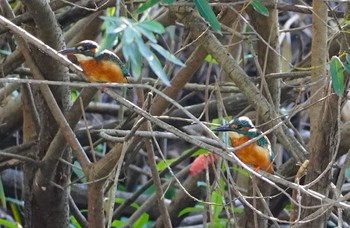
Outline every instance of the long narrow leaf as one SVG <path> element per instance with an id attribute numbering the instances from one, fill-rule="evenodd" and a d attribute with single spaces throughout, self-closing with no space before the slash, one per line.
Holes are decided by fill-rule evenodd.
<path id="1" fill-rule="evenodd" d="M 267 8 L 262 4 L 261 0 L 252 0 L 251 3 L 252 6 L 255 11 L 267 17 L 269 16 L 269 12 Z"/>
<path id="2" fill-rule="evenodd" d="M 160 1 L 164 4 L 171 4 L 175 2 L 175 0 L 162 0 Z"/>
<path id="3" fill-rule="evenodd" d="M 161 23 L 154 21 L 144 21 L 140 23 L 137 25 L 145 29 L 158 34 L 163 34 L 165 32 L 165 28 L 164 27 Z"/>
<path id="4" fill-rule="evenodd" d="M 154 34 L 152 34 L 154 33 L 148 30 L 143 28 L 144 27 L 138 26 L 134 29 L 136 29 L 141 33 L 149 40 L 154 43 L 158 42 L 157 41 L 157 40 Z"/>
<path id="5" fill-rule="evenodd" d="M 150 66 L 153 71 L 165 85 L 170 86 L 170 82 L 165 73 L 161 64 L 159 60 L 144 43 L 142 39 L 138 37 L 136 40 L 139 50 L 141 54 L 148 62 Z"/>
<path id="6" fill-rule="evenodd" d="M 150 8 L 160 2 L 160 0 L 149 0 L 147 1 L 140 6 L 136 11 L 137 14 L 141 13 L 146 10 Z"/>
<path id="7" fill-rule="evenodd" d="M 124 56 L 127 61 L 127 63 L 131 65 L 131 69 L 133 77 L 135 77 L 135 79 L 138 79 L 139 78 L 141 74 L 142 64 L 142 60 L 141 55 L 135 43 L 123 43 L 122 49 L 123 53 Z"/>
<path id="8" fill-rule="evenodd" d="M 207 0 L 194 0 L 194 2 L 201 16 L 207 20 L 211 26 L 213 30 L 213 31 L 218 32 L 221 30 L 220 24 L 217 19 L 215 14 L 209 4 Z"/>
<path id="9" fill-rule="evenodd" d="M 8 228 L 17 228 L 18 226 L 14 223 L 10 221 L 8 221 L 4 219 L 0 219 L 0 225 L 3 226 L 7 227 Z"/>
<path id="10" fill-rule="evenodd" d="M 0 179 L 0 199 L 2 208 L 6 209 L 6 198 L 4 189 L 1 177 Z"/>
<path id="11" fill-rule="evenodd" d="M 188 207 L 184 209 L 179 212 L 178 217 L 182 216 L 189 213 L 196 212 L 201 212 L 203 211 L 203 207 Z"/>
<path id="12" fill-rule="evenodd" d="M 165 58 L 170 61 L 180 66 L 185 66 L 185 64 L 174 55 L 169 52 L 159 45 L 154 43 L 149 44 L 160 54 Z"/>

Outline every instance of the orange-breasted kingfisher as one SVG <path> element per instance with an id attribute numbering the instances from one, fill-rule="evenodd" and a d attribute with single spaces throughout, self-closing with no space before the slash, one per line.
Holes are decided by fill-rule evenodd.
<path id="1" fill-rule="evenodd" d="M 244 163 L 255 167 L 255 171 L 261 169 L 269 173 L 273 173 L 273 155 L 270 142 L 266 136 L 262 136 L 262 132 L 255 128 L 252 122 L 248 117 L 242 116 L 243 117 L 236 118 L 230 121 L 228 125 L 220 127 L 212 130 L 214 131 L 223 132 L 228 132 L 228 136 L 230 140 L 233 147 L 237 147 L 250 140 L 257 137 L 261 136 L 258 140 L 253 142 L 246 146 L 240 149 L 235 150 L 235 153 L 240 160 Z"/>
<path id="2" fill-rule="evenodd" d="M 124 83 L 128 83 L 127 76 L 130 76 L 128 70 L 116 54 L 109 50 L 105 50 L 100 53 L 97 52 L 99 46 L 96 42 L 89 40 L 85 40 L 78 43 L 75 47 L 65 49 L 58 52 L 66 55 L 72 55 L 76 56 L 78 62 L 90 82 L 105 82 Z"/>

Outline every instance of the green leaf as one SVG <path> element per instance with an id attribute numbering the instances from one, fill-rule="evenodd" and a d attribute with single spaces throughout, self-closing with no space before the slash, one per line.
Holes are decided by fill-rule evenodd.
<path id="1" fill-rule="evenodd" d="M 98 51 L 97 49 L 97 54 L 101 53 L 103 50 L 107 49 L 111 50 L 116 42 L 119 30 L 118 29 L 121 25 L 121 19 L 116 19 L 116 17 L 106 16 L 102 17 L 101 17 L 104 21 L 104 34 L 101 42 L 100 43 Z"/>
<path id="2" fill-rule="evenodd" d="M 167 168 L 167 166 L 172 164 L 172 163 L 178 159 L 174 158 L 172 159 L 167 159 L 166 161 L 162 160 L 159 162 L 158 163 L 156 166 L 158 172 L 162 172 L 163 170 Z"/>
<path id="3" fill-rule="evenodd" d="M 162 0 L 160 1 L 164 4 L 169 4 L 169 5 L 175 2 L 175 0 Z"/>
<path id="4" fill-rule="evenodd" d="M 8 228 L 17 228 L 18 227 L 15 223 L 8 221 L 4 219 L 0 219 L 0 225 L 1 225 Z"/>
<path id="5" fill-rule="evenodd" d="M 240 166 L 235 165 L 231 168 L 234 170 L 238 173 L 239 173 L 247 177 L 249 176 L 249 172 L 246 170 L 240 167 Z"/>
<path id="6" fill-rule="evenodd" d="M 149 220 L 149 215 L 147 213 L 143 213 L 135 222 L 133 225 L 133 227 L 142 227 L 147 224 L 147 223 Z"/>
<path id="7" fill-rule="evenodd" d="M 155 37 L 154 33 L 146 29 L 145 29 L 141 26 L 137 26 L 136 29 L 141 33 L 149 40 L 154 43 L 158 42 L 157 41 L 156 37 Z"/>
<path id="8" fill-rule="evenodd" d="M 135 77 L 136 81 L 141 76 L 142 66 L 142 59 L 141 54 L 138 49 L 136 44 L 128 44 L 127 45 L 123 45 L 122 48 L 123 54 L 125 58 L 130 66 L 132 73 L 133 77 Z"/>
<path id="9" fill-rule="evenodd" d="M 148 62 L 150 66 L 153 71 L 166 86 L 170 86 L 170 82 L 165 73 L 161 64 L 159 60 L 150 50 L 144 43 L 142 39 L 138 37 L 136 40 L 139 50 L 141 54 Z"/>
<path id="10" fill-rule="evenodd" d="M 220 24 L 216 17 L 216 16 L 209 4 L 207 0 L 194 0 L 194 2 L 201 16 L 207 20 L 212 28 L 214 32 L 220 32 L 221 30 Z"/>
<path id="11" fill-rule="evenodd" d="M 86 182 L 86 178 L 84 172 L 82 170 L 79 162 L 75 161 L 74 164 L 73 169 L 73 173 L 75 173 L 81 181 L 85 183 Z"/>
<path id="12" fill-rule="evenodd" d="M 119 220 L 114 220 L 111 225 L 111 227 L 122 227 L 124 224 L 124 222 Z"/>
<path id="13" fill-rule="evenodd" d="M 342 96 L 344 92 L 345 87 L 344 84 L 344 78 L 343 65 L 339 58 L 340 57 L 334 56 L 331 59 L 330 66 L 330 70 L 332 82 L 332 85 L 335 92 L 338 96 Z"/>
<path id="14" fill-rule="evenodd" d="M 12 214 L 13 219 L 18 223 L 20 224 L 21 222 L 21 216 L 19 211 L 18 208 L 15 203 L 11 202 L 12 203 L 9 203 Z"/>
<path id="15" fill-rule="evenodd" d="M 182 67 L 186 65 L 174 55 L 169 52 L 159 45 L 155 43 L 152 43 L 150 44 L 152 48 L 153 48 L 160 54 L 165 58 L 170 61 L 177 65 L 182 66 Z"/>
<path id="16" fill-rule="evenodd" d="M 140 23 L 137 25 L 145 29 L 153 32 L 158 34 L 162 34 L 166 31 L 165 30 L 164 26 L 160 23 L 155 21 L 144 21 Z"/>
<path id="17" fill-rule="evenodd" d="M 133 29 L 129 28 L 125 29 L 123 34 L 122 41 L 124 45 L 127 44 L 132 44 L 135 40 L 136 37 L 141 35 L 139 33 L 135 33 Z"/>
<path id="18" fill-rule="evenodd" d="M 178 217 L 180 217 L 186 214 L 193 212 L 202 212 L 203 210 L 203 206 L 199 207 L 198 206 L 196 207 L 188 207 L 184 209 L 179 212 Z"/>
<path id="19" fill-rule="evenodd" d="M 77 228 L 81 228 L 81 226 L 74 216 L 70 216 L 70 224 L 71 222 L 70 226 L 71 224 L 75 225 L 72 227 Z"/>
<path id="20" fill-rule="evenodd" d="M 219 192 L 218 189 L 214 191 L 213 191 L 211 195 L 211 200 L 214 204 L 213 203 L 212 207 L 214 211 L 213 216 L 215 219 L 219 219 L 220 212 L 221 212 L 223 208 L 222 203 L 223 203 L 222 196 Z"/>
<path id="21" fill-rule="evenodd" d="M 217 60 L 216 59 L 211 56 L 213 55 L 208 54 L 205 59 L 205 61 L 210 63 L 217 64 L 218 64 Z"/>
<path id="22" fill-rule="evenodd" d="M 345 170 L 344 174 L 347 181 L 350 181 L 350 167 L 347 167 Z"/>
<path id="23" fill-rule="evenodd" d="M 206 154 L 210 153 L 206 150 L 202 148 L 199 149 L 191 155 L 191 157 L 195 157 L 200 155 L 202 154 Z"/>
<path id="24" fill-rule="evenodd" d="M 171 86 L 171 84 L 168 78 L 168 77 L 163 69 L 163 68 L 159 60 L 156 55 L 152 53 L 152 58 L 147 62 L 149 63 L 151 68 L 153 71 L 166 86 Z"/>
<path id="25" fill-rule="evenodd" d="M 0 177 L 0 199 L 2 208 L 4 209 L 8 208 L 6 206 L 6 198 L 4 189 L 2 180 Z"/>
<path id="26" fill-rule="evenodd" d="M 141 4 L 139 8 L 136 11 L 137 14 L 139 14 L 150 8 L 160 2 L 160 0 L 147 0 L 145 3 Z"/>
<path id="27" fill-rule="evenodd" d="M 269 16 L 269 12 L 267 8 L 266 9 L 265 5 L 262 4 L 260 0 L 251 0 L 251 4 L 254 10 L 259 13 L 267 17 Z"/>
<path id="28" fill-rule="evenodd" d="M 102 40 L 100 44 L 99 49 L 97 51 L 96 55 L 100 54 L 103 50 L 107 49 L 109 50 L 113 49 L 113 47 L 118 35 L 117 33 L 106 33 L 106 34 Z"/>

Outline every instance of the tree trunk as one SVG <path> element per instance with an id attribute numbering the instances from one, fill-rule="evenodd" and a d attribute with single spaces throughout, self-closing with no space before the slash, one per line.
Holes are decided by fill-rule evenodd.
<path id="1" fill-rule="evenodd" d="M 320 177 L 330 162 L 332 157 L 335 152 L 338 110 L 338 97 L 333 95 L 321 101 L 318 100 L 327 96 L 330 89 L 326 80 L 327 76 L 327 72 L 326 68 L 328 55 L 327 44 L 327 4 L 323 1 L 313 1 L 313 28 L 312 51 L 311 61 L 312 65 L 312 74 L 311 72 L 313 86 L 311 88 L 311 107 L 309 112 L 311 125 L 311 137 L 309 146 L 310 154 L 310 161 L 306 178 L 306 183 L 310 183 L 317 178 L 320 178 L 309 187 L 313 190 L 328 197 L 329 192 L 329 188 L 331 181 L 330 169 Z M 326 227 L 327 217 L 327 213 L 315 218 L 308 217 L 313 220 L 309 223 L 301 225 L 301 227 Z M 313 206 L 321 204 L 320 200 L 308 195 L 303 195 L 302 201 L 305 206 Z M 301 212 L 302 218 L 306 218 L 318 209 L 305 209 Z"/>
<path id="2" fill-rule="evenodd" d="M 69 213 L 67 184 L 70 176 L 71 169 L 66 165 L 57 161 L 57 166 L 52 173 L 41 172 L 41 169 L 50 164 L 43 162 L 40 169 L 29 164 L 24 164 L 24 189 L 25 213 L 26 227 L 69 227 Z M 62 32 L 56 20 L 56 18 L 47 1 L 43 0 L 36 0 L 32 1 L 24 0 L 23 3 L 34 21 L 38 38 L 53 48 L 58 50 L 64 48 L 64 42 Z M 37 113 L 40 125 L 38 128 L 38 150 L 31 156 L 41 160 L 45 156 L 58 129 L 57 124 L 50 111 L 43 96 L 37 87 L 33 87 L 34 105 L 37 109 Z M 33 47 L 31 49 L 32 62 L 36 63 L 37 67 L 45 79 L 59 81 L 68 80 L 65 68 L 59 63 L 40 51 Z M 68 88 L 63 86 L 50 87 L 58 105 L 64 113 L 68 109 L 70 101 L 69 92 Z M 66 147 L 59 144 L 63 160 L 69 160 L 70 154 Z M 36 115 L 33 112 L 28 115 Z M 35 79 L 39 75 L 34 75 Z"/>

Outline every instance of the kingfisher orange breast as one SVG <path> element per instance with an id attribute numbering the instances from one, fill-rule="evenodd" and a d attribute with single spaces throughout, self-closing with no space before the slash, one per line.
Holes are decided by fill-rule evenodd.
<path id="1" fill-rule="evenodd" d="M 265 171 L 271 173 L 272 173 L 272 164 L 269 157 L 269 152 L 264 148 L 257 145 L 256 142 L 254 142 L 242 148 L 235 151 L 235 153 L 242 162 L 246 164 L 251 165 L 255 167 L 259 167 Z M 239 146 L 248 141 L 251 139 L 249 136 L 238 134 L 240 133 L 233 132 L 229 132 L 229 137 L 231 141 L 232 146 L 235 147 Z"/>
<path id="2" fill-rule="evenodd" d="M 88 78 L 90 82 L 108 82 L 123 83 L 127 83 L 127 79 L 124 76 L 121 69 L 118 65 L 113 62 L 108 60 L 98 61 L 98 63 L 95 59 L 92 59 L 88 60 L 83 60 L 79 61 L 81 67 Z"/>

